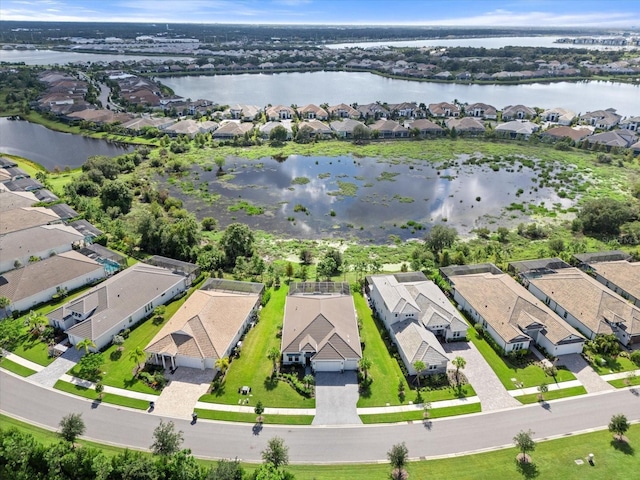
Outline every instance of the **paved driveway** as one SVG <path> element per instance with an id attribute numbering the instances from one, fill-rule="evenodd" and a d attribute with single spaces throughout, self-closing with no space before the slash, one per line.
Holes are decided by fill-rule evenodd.
<path id="1" fill-rule="evenodd" d="M 313 421 L 313 425 L 340 425 L 361 424 L 362 422 L 357 414 L 358 389 L 357 376 L 356 372 L 348 372 L 341 373 L 319 372 L 315 374 L 316 386 L 315 392 L 316 396 L 316 415 Z"/>
<path id="2" fill-rule="evenodd" d="M 463 372 L 473 387 L 480 400 L 483 412 L 498 410 L 514 407 L 521 405 L 518 401 L 513 398 L 508 392 L 484 358 L 472 342 L 454 342 L 446 344 L 442 344 L 450 360 L 458 356 L 463 357 L 466 361 L 466 365 Z"/>
<path id="3" fill-rule="evenodd" d="M 570 354 L 568 355 L 563 355 L 558 357 L 558 365 L 564 365 L 572 372 L 585 388 L 588 393 L 592 393 L 604 391 L 611 391 L 615 389 L 614 387 L 601 378 L 579 354 Z"/>
<path id="4" fill-rule="evenodd" d="M 206 393 L 213 378 L 213 370 L 202 370 L 184 367 L 180 367 L 172 374 L 166 371 L 166 376 L 169 381 L 168 385 L 162 391 L 155 403 L 154 413 L 158 415 L 174 416 L 180 418 L 191 418 L 191 415 L 199 398 Z"/>
<path id="5" fill-rule="evenodd" d="M 30 379 L 44 386 L 53 387 L 58 380 L 68 371 L 72 369 L 80 360 L 84 354 L 84 351 L 80 351 L 72 346 L 67 349 L 62 355 L 57 358 L 49 365 L 39 372 L 31 376 Z"/>

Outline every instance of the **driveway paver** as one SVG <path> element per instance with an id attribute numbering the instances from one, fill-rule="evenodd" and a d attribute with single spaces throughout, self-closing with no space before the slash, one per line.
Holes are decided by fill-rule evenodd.
<path id="1" fill-rule="evenodd" d="M 167 372 L 166 376 L 170 381 L 155 401 L 154 414 L 170 416 L 181 418 L 191 418 L 194 409 L 199 398 L 206 393 L 213 378 L 213 370 L 202 370 L 184 367 L 180 367 L 172 374 Z"/>
<path id="2" fill-rule="evenodd" d="M 29 377 L 33 381 L 47 387 L 53 387 L 58 380 L 77 364 L 84 354 L 84 352 L 78 350 L 74 347 L 71 347 L 49 365 L 42 370 Z"/>
<path id="3" fill-rule="evenodd" d="M 510 395 L 495 373 L 472 342 L 454 342 L 442 345 L 450 360 L 452 360 L 459 355 L 466 360 L 466 365 L 463 372 L 476 392 L 480 400 L 483 412 L 505 409 L 522 405 Z"/>
<path id="4" fill-rule="evenodd" d="M 558 357 L 558 365 L 564 365 L 572 372 L 585 388 L 587 393 L 591 393 L 614 390 L 614 387 L 609 384 L 596 373 L 581 355 L 577 354 L 570 354 Z"/>
<path id="5" fill-rule="evenodd" d="M 323 372 L 318 372 L 315 377 L 316 385 L 315 389 L 316 401 L 316 414 L 312 423 L 314 425 L 340 425 L 361 424 L 362 422 L 357 413 L 357 402 L 359 398 L 357 376 L 356 372 L 348 371 L 343 373 Z"/>

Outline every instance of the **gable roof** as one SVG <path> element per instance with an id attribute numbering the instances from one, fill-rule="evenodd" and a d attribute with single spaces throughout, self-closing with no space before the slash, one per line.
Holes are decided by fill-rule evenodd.
<path id="1" fill-rule="evenodd" d="M 14 303 L 37 294 L 42 291 L 61 285 L 67 282 L 104 268 L 101 264 L 75 251 L 69 251 L 45 259 L 5 273 L 0 276 L 0 295 L 8 298 Z"/>
<path id="2" fill-rule="evenodd" d="M 196 290 L 189 298 L 146 346 L 145 351 L 152 353 L 189 356 L 202 359 L 207 358 L 217 359 L 227 354 L 233 346 L 232 342 L 260 298 L 260 294 L 225 292 L 214 290 Z"/>
<path id="3" fill-rule="evenodd" d="M 590 276 L 575 267 L 552 271 L 547 274 L 538 276 L 534 275 L 527 276 L 528 280 L 546 295 L 551 298 L 593 332 L 608 334 L 613 333 L 609 323 L 615 323 L 626 329 L 629 334 L 635 335 L 640 334 L 640 309 L 634 306 Z"/>
<path id="4" fill-rule="evenodd" d="M 41 252 L 55 249 L 62 245 L 71 245 L 76 242 L 82 241 L 85 237 L 72 227 L 59 224 L 54 225 L 45 225 L 22 230 L 0 236 L 0 258 L 7 259 L 22 258 L 37 254 Z"/>
<path id="5" fill-rule="evenodd" d="M 25 207 L 30 207 L 38 201 L 32 192 L 13 192 L 6 190 L 0 190 L 0 212 L 4 212 Z"/>
<path id="6" fill-rule="evenodd" d="M 25 207 L 2 212 L 2 220 L 0 223 L 0 235 L 2 235 L 34 227 L 53 223 L 60 220 L 59 216 L 51 210 L 43 207 Z"/>
<path id="7" fill-rule="evenodd" d="M 341 121 L 332 121 L 330 124 L 331 129 L 337 132 L 352 133 L 356 126 L 362 126 L 368 129 L 362 122 L 348 118 Z"/>
<path id="8" fill-rule="evenodd" d="M 426 366 L 436 364 L 440 364 L 448 361 L 445 351 L 433 333 L 426 329 L 416 321 L 411 319 L 407 319 L 400 322 L 394 323 L 391 327 L 395 337 L 397 345 L 404 353 L 408 361 L 412 365 L 417 361 L 423 361 Z"/>
<path id="9" fill-rule="evenodd" d="M 579 333 L 550 309 L 530 292 L 508 275 L 503 273 L 484 272 L 475 274 L 449 276 L 456 290 L 483 318 L 504 341 L 509 343 L 522 338 L 530 338 L 523 330 L 534 324 L 539 324 L 544 326 L 542 333 L 551 343 L 556 344 L 571 336 L 582 337 Z"/>
<path id="10" fill-rule="evenodd" d="M 333 360 L 354 359 L 360 359 L 362 354 L 354 304 L 351 296 L 342 294 L 299 294 L 288 295 L 286 301 L 282 335 L 281 348 L 282 352 L 301 352 L 307 344 L 316 352 L 317 359 Z"/>
<path id="11" fill-rule="evenodd" d="M 450 118 L 446 120 L 447 127 L 451 129 L 455 128 L 457 131 L 462 132 L 467 131 L 484 132 L 485 128 L 484 124 L 476 118 L 472 117 L 465 117 L 461 118 Z"/>
<path id="12" fill-rule="evenodd" d="M 590 265 L 590 267 L 602 276 L 638 299 L 640 299 L 640 262 L 633 263 L 623 260 L 621 261 L 598 262 Z"/>
<path id="13" fill-rule="evenodd" d="M 149 265 L 143 263 L 139 263 L 113 276 L 101 284 L 94 287 L 83 295 L 63 305 L 49 314 L 50 319 L 65 319 L 74 311 L 91 314 L 87 319 L 68 328 L 66 333 L 82 338 L 89 338 L 95 341 L 120 322 L 126 319 L 166 291 L 171 289 L 184 281 L 184 277 L 172 273 L 166 269 Z"/>
<path id="14" fill-rule="evenodd" d="M 425 119 L 417 119 L 415 120 L 406 121 L 404 125 L 411 129 L 416 128 L 422 132 L 437 132 L 439 133 L 444 132 L 444 129 L 440 126 L 429 120 Z"/>
<path id="15" fill-rule="evenodd" d="M 524 135 L 529 135 L 538 130 L 539 126 L 537 124 L 527 121 L 519 121 L 515 120 L 500 124 L 495 127 L 495 131 L 501 131 Z"/>
<path id="16" fill-rule="evenodd" d="M 583 139 L 593 133 L 589 130 L 584 128 L 574 128 L 567 126 L 559 126 L 548 129 L 544 133 L 543 131 L 543 135 L 559 138 L 568 137 L 574 141 L 578 141 Z"/>

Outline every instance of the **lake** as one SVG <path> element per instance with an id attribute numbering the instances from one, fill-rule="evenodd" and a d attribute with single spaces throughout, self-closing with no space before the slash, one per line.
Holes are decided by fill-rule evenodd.
<path id="1" fill-rule="evenodd" d="M 579 113 L 600 109 L 616 108 L 619 114 L 626 116 L 640 115 L 640 86 L 609 82 L 567 82 L 512 85 L 486 85 L 422 82 L 386 78 L 366 72 L 323 72 L 263 74 L 162 77 L 160 81 L 174 90 L 177 95 L 192 99 L 205 98 L 222 104 L 285 105 L 327 104 L 352 103 L 364 104 L 379 101 L 390 103 L 413 101 L 425 104 L 457 100 L 470 103 L 479 102 L 491 104 L 500 109 L 508 105 L 522 104 L 544 108 L 563 107 Z"/>
<path id="2" fill-rule="evenodd" d="M 67 166 L 74 168 L 81 166 L 89 156 L 104 155 L 112 157 L 133 151 L 133 147 L 122 144 L 49 130 L 43 126 L 26 121 L 10 120 L 6 118 L 0 118 L 0 152 L 7 154 L 23 157 L 40 164 L 48 170 L 52 170 L 56 167 L 63 169 Z"/>
<path id="3" fill-rule="evenodd" d="M 499 224 L 513 227 L 528 218 L 521 211 L 503 211 L 513 203 L 543 205 L 552 210 L 555 204 L 567 209 L 574 201 L 562 197 L 552 188 L 541 185 L 539 164 L 527 166 L 514 159 L 487 162 L 479 165 L 469 161 L 471 155 L 458 155 L 448 162 L 439 164 L 415 160 L 406 160 L 399 163 L 378 158 L 332 157 L 310 157 L 294 155 L 281 162 L 268 157 L 255 161 L 229 157 L 224 168 L 225 176 L 218 176 L 217 166 L 194 166 L 189 176 L 174 180 L 160 179 L 173 195 L 183 200 L 185 207 L 199 217 L 212 216 L 218 219 L 223 227 L 235 221 L 246 223 L 252 227 L 293 238 L 311 239 L 337 237 L 350 237 L 384 243 L 392 233 L 403 239 L 421 238 L 433 223 L 446 221 L 463 235 L 480 226 L 489 226 L 493 231 L 496 219 L 500 218 Z M 262 207 L 263 213 L 250 216 L 241 202 L 246 206 Z M 565 177 L 573 180 L 572 168 L 562 167 Z M 546 165 L 552 177 L 561 167 Z M 578 184 L 584 179 L 578 176 L 575 182 L 565 180 L 563 185 Z M 572 196 L 571 186 L 564 186 L 568 192 Z"/>
<path id="4" fill-rule="evenodd" d="M 122 62 L 135 60 L 136 61 L 149 59 L 160 62 L 167 60 L 178 60 L 191 59 L 191 57 L 167 56 L 154 56 L 114 54 L 102 54 L 47 50 L 4 50 L 0 49 L 0 62 L 22 62 L 27 65 L 63 65 L 68 63 L 83 62 L 103 62 L 120 61 Z"/>
<path id="5" fill-rule="evenodd" d="M 330 49 L 353 48 L 396 47 L 409 47 L 413 48 L 428 47 L 467 47 L 492 49 L 510 46 L 557 48 L 575 48 L 607 50 L 627 47 L 615 47 L 600 45 L 579 45 L 563 43 L 554 43 L 558 38 L 571 37 L 575 37 L 572 35 L 561 36 L 558 35 L 554 36 L 520 37 L 497 37 L 440 39 L 418 40 L 396 41 L 382 41 L 330 44 L 322 45 Z"/>

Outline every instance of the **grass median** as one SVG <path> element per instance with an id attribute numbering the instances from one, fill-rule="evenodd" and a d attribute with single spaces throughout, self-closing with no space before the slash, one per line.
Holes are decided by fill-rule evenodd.
<path id="1" fill-rule="evenodd" d="M 583 395 L 587 393 L 586 389 L 582 385 L 577 387 L 573 387 L 562 389 L 550 391 L 544 394 L 544 401 L 554 400 L 562 398 L 566 398 L 574 396 Z M 534 393 L 532 394 L 528 394 L 515 397 L 514 398 L 519 401 L 523 404 L 531 404 L 539 402 L 539 393 Z"/>
<path id="2" fill-rule="evenodd" d="M 109 393 L 103 393 L 102 399 L 98 399 L 98 394 L 93 389 L 58 380 L 54 386 L 54 388 L 71 394 L 80 396 L 101 403 L 106 403 L 141 410 L 146 410 L 149 406 L 149 402 L 142 400 Z"/>
<path id="3" fill-rule="evenodd" d="M 0 367 L 13 373 L 23 377 L 27 377 L 37 372 L 36 371 L 17 363 L 10 360 L 6 358 L 2 358 L 0 361 Z"/>

